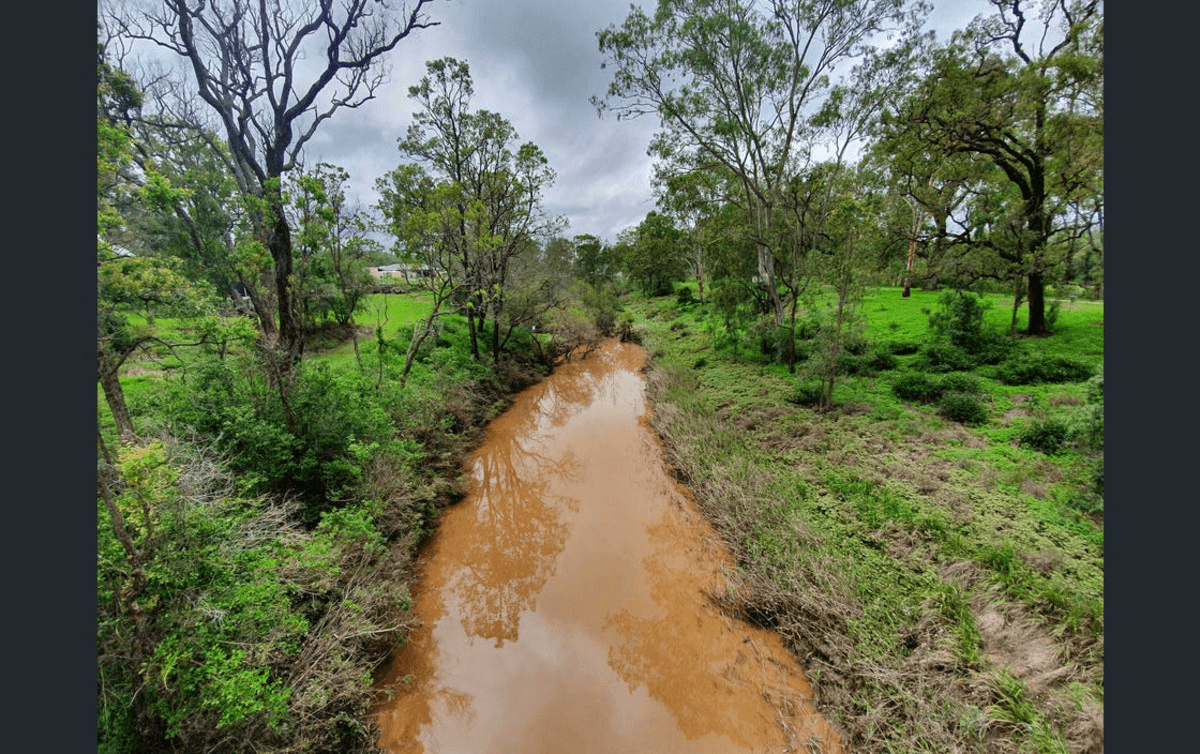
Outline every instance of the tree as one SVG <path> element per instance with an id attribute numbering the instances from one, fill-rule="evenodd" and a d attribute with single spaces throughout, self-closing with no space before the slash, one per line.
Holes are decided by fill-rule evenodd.
<path id="1" fill-rule="evenodd" d="M 654 296 L 670 293 L 674 281 L 682 278 L 686 272 L 685 250 L 686 244 L 682 233 L 677 229 L 670 216 L 651 211 L 632 233 L 632 243 L 627 244 L 622 261 L 622 267 L 631 280 L 636 281 L 647 295 Z"/>
<path id="2" fill-rule="evenodd" d="M 705 220 L 719 208 L 721 199 L 720 184 L 715 171 L 700 168 L 679 172 L 672 172 L 661 163 L 655 166 L 655 177 L 658 188 L 658 205 L 668 214 L 675 218 L 688 238 L 688 246 L 684 256 L 697 282 L 698 299 L 703 304 L 708 266 L 706 248 L 711 241 L 705 237 Z"/>
<path id="3" fill-rule="evenodd" d="M 130 18 L 113 18 L 121 33 L 133 39 L 146 40 L 182 57 L 192 73 L 198 94 L 220 121 L 240 191 L 253 200 L 251 217 L 258 239 L 272 260 L 279 327 L 265 317 L 264 350 L 274 354 L 273 376 L 284 383 L 303 351 L 303 323 L 293 275 L 292 228 L 287 216 L 281 178 L 296 167 L 302 150 L 321 124 L 343 108 L 356 108 L 372 98 L 386 79 L 385 56 L 413 31 L 437 24 L 428 20 L 424 8 L 433 0 L 416 0 L 398 10 L 382 0 L 320 0 L 314 3 L 297 3 L 281 0 L 210 2 L 206 0 L 165 0 L 161 7 Z"/>
<path id="4" fill-rule="evenodd" d="M 408 92 L 420 107 L 405 137 L 398 142 L 401 153 L 428 167 L 427 180 L 412 180 L 418 176 L 402 164 L 398 178 L 408 186 L 431 192 L 427 198 L 434 201 L 415 200 L 431 214 L 421 223 L 424 228 L 437 228 L 441 237 L 426 240 L 440 246 L 453 256 L 458 277 L 466 288 L 466 309 L 473 356 L 479 358 L 478 338 L 491 314 L 492 323 L 492 358 L 497 363 L 507 337 L 502 335 L 502 323 L 509 290 L 509 272 L 515 257 L 532 249 L 530 241 L 553 236 L 562 223 L 545 215 L 541 205 L 541 193 L 554 182 L 555 174 L 541 150 L 531 142 L 517 144 L 518 134 L 509 121 L 495 112 L 469 109 L 473 89 L 468 64 L 450 57 L 427 62 L 427 75 Z"/>
<path id="5" fill-rule="evenodd" d="M 894 31 L 913 34 L 928 4 L 901 0 L 773 0 L 763 11 L 753 4 L 734 0 L 660 0 L 653 17 L 633 8 L 621 27 L 612 26 L 598 33 L 600 50 L 616 71 L 605 98 L 592 98 L 599 110 L 615 110 L 619 117 L 634 117 L 652 112 L 658 115 L 664 128 L 652 143 L 652 152 L 667 160 L 690 151 L 703 161 L 716 161 L 738 179 L 745 208 L 752 218 L 759 277 L 767 295 L 776 326 L 783 325 L 784 305 L 777 290 L 771 229 L 780 193 L 810 144 L 809 120 L 841 64 L 859 57 L 876 36 Z"/>
<path id="6" fill-rule="evenodd" d="M 994 188 L 975 206 L 975 222 L 968 230 L 973 251 L 996 256 L 1009 277 L 1018 276 L 1029 300 L 1028 335 L 1047 335 L 1045 286 L 1055 267 L 1054 244 L 1084 237 L 1102 210 L 1102 59 L 1098 56 L 1103 34 L 1102 4 L 1098 1 L 1058 0 L 1044 4 L 1035 24 L 1030 24 L 1020 0 L 990 0 L 997 14 L 978 18 L 934 55 L 930 72 L 888 124 L 887 138 L 895 142 L 914 141 L 934 155 L 966 155 L 993 168 L 988 180 Z"/>
<path id="7" fill-rule="evenodd" d="M 129 128 L 133 113 L 141 104 L 141 94 L 130 76 L 107 63 L 102 46 L 98 52 L 97 126 L 98 138 L 97 175 L 97 353 L 98 379 L 121 440 L 131 441 L 137 438 L 118 372 L 131 355 L 153 341 L 169 348 L 179 345 L 159 340 L 150 326 L 156 313 L 202 313 L 205 291 L 181 274 L 168 260 L 134 254 L 118 243 L 136 237 L 146 216 L 181 202 L 187 193 L 174 187 L 147 162 L 140 167 L 134 159 L 134 143 Z M 204 342 L 216 325 L 211 319 L 201 319 L 193 324 L 198 336 L 197 345 Z M 136 325 L 131 322 L 131 315 L 145 315 L 147 325 Z"/>
<path id="8" fill-rule="evenodd" d="M 346 199 L 345 188 L 349 175 L 342 167 L 320 162 L 312 170 L 299 169 L 292 184 L 291 201 L 295 215 L 293 222 L 299 231 L 297 266 L 298 291 L 308 328 L 319 326 L 327 318 L 351 330 L 356 356 L 358 353 L 354 314 L 360 307 L 371 280 L 364 263 L 368 247 L 375 243 L 365 235 L 370 224 L 362 210 L 351 208 Z"/>

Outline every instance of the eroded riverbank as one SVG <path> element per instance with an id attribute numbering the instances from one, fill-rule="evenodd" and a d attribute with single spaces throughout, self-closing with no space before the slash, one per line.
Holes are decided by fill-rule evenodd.
<path id="1" fill-rule="evenodd" d="M 775 634 L 723 616 L 711 605 L 706 593 L 726 588 L 731 560 L 686 493 L 666 473 L 658 440 L 648 426 L 642 348 L 610 340 L 586 359 L 565 364 L 549 378 L 519 395 L 512 407 L 489 426 L 484 442 L 468 462 L 472 478 L 467 499 L 445 513 L 423 556 L 423 569 L 414 593 L 419 624 L 380 680 L 393 697 L 378 709 L 382 747 L 389 752 L 632 751 L 687 752 L 780 751 L 820 742 L 826 752 L 841 751 L 836 734 L 812 707 L 812 693 L 795 660 Z"/>

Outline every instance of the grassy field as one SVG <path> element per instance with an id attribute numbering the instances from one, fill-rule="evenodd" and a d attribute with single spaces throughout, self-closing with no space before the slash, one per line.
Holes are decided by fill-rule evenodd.
<path id="1" fill-rule="evenodd" d="M 1029 431 L 1036 423 L 1070 423 L 1089 407 L 1087 383 L 1003 385 L 996 365 L 981 365 L 955 378 L 970 381 L 986 413 L 981 423 L 970 425 L 947 419 L 936 404 L 901 400 L 891 385 L 920 371 L 921 356 L 901 347 L 892 367 L 841 377 L 833 411 L 822 414 L 792 401 L 799 379 L 744 344 L 736 355 L 715 346 L 721 325 L 703 306 L 678 304 L 674 296 L 648 300 L 636 295 L 627 300 L 653 358 L 654 422 L 679 473 L 736 554 L 740 567 L 719 599 L 732 611 L 780 631 L 807 667 L 827 713 L 852 751 L 1091 752 L 1103 746 L 1103 513 L 1094 483 L 1099 454 L 1066 443 L 1049 453 L 1030 447 Z M 888 288 L 869 292 L 861 307 L 871 348 L 928 339 L 928 311 L 937 310 L 938 294 L 915 291 L 907 301 Z M 1096 302 L 1063 302 L 1052 338 L 1018 340 L 1023 351 L 1069 357 L 1098 372 L 1103 366 L 1103 305 Z M 984 322 L 1007 330 L 1012 304 L 997 297 Z"/>

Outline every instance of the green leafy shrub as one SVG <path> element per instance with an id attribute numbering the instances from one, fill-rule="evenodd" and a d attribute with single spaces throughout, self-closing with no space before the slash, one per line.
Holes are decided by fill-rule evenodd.
<path id="1" fill-rule="evenodd" d="M 939 380 L 933 376 L 920 372 L 903 372 L 892 379 L 891 387 L 892 393 L 902 400 L 922 402 L 931 402 L 937 400 L 943 393 Z"/>
<path id="2" fill-rule="evenodd" d="M 942 375 L 938 383 L 943 392 L 955 392 L 969 394 L 977 394 L 982 392 L 980 379 L 974 375 L 960 372 L 955 372 Z"/>
<path id="3" fill-rule="evenodd" d="M 1071 435 L 1082 448 L 1095 451 L 1102 451 L 1104 446 L 1104 377 L 1102 372 L 1088 379 L 1086 396 L 1084 405 L 1077 408 L 1068 420 Z"/>
<path id="4" fill-rule="evenodd" d="M 866 338 L 848 338 L 844 343 L 843 347 L 846 353 L 856 356 L 864 356 L 870 349 L 870 343 Z"/>
<path id="5" fill-rule="evenodd" d="M 888 371 L 897 368 L 898 364 L 898 359 L 889 351 L 881 349 L 876 349 L 869 354 L 866 359 L 867 366 L 876 371 Z"/>
<path id="6" fill-rule="evenodd" d="M 921 348 L 921 343 L 916 341 L 892 341 L 886 344 L 886 349 L 891 353 L 898 356 L 903 355 L 909 355 L 917 353 Z"/>
<path id="7" fill-rule="evenodd" d="M 692 305 L 696 302 L 692 289 L 688 285 L 683 285 L 678 289 L 676 298 L 678 306 L 685 307 Z"/>
<path id="8" fill-rule="evenodd" d="M 805 406 L 811 406 L 816 405 L 820 402 L 822 395 L 822 388 L 819 382 L 815 381 L 798 384 L 792 395 L 787 398 L 788 402 L 798 405 Z"/>
<path id="9" fill-rule="evenodd" d="M 978 360 L 965 350 L 952 344 L 941 342 L 934 342 L 926 345 L 920 349 L 917 363 L 923 371 L 936 372 L 966 371 L 972 369 L 978 364 Z"/>
<path id="10" fill-rule="evenodd" d="M 1019 435 L 1020 444 L 1047 454 L 1055 454 L 1060 450 L 1069 437 L 1070 433 L 1067 423 L 1061 420 L 1050 418 L 1052 419 L 1037 420 L 1021 431 Z"/>
<path id="11" fill-rule="evenodd" d="M 1084 362 L 1066 357 L 1037 353 L 1022 352 L 1007 359 L 997 367 L 997 375 L 1004 383 L 1012 385 L 1021 385 L 1045 383 L 1053 384 L 1082 381 L 1092 376 L 1092 369 Z"/>
<path id="12" fill-rule="evenodd" d="M 695 360 L 691 368 L 698 370 L 704 368 L 708 363 L 706 357 L 700 357 Z"/>
<path id="13" fill-rule="evenodd" d="M 938 402 L 939 411 L 943 417 L 963 424 L 976 425 L 985 423 L 988 418 L 988 411 L 986 405 L 977 397 L 962 393 L 946 393 Z"/>

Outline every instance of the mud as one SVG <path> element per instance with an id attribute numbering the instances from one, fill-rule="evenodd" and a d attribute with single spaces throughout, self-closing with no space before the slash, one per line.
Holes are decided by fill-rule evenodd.
<path id="1" fill-rule="evenodd" d="M 467 499 L 445 513 L 423 555 L 422 573 L 414 594 L 418 625 L 379 681 L 391 698 L 377 709 L 381 745 L 387 752 L 680 752 L 843 751 L 835 732 L 812 706 L 812 692 L 796 661 L 774 633 L 741 623 L 718 612 L 706 595 L 727 587 L 732 561 L 685 491 L 666 473 L 659 444 L 648 424 L 641 347 L 609 341 L 587 358 L 569 363 L 518 397 L 513 407 L 490 425 L 484 443 L 470 460 L 471 485 Z"/>

